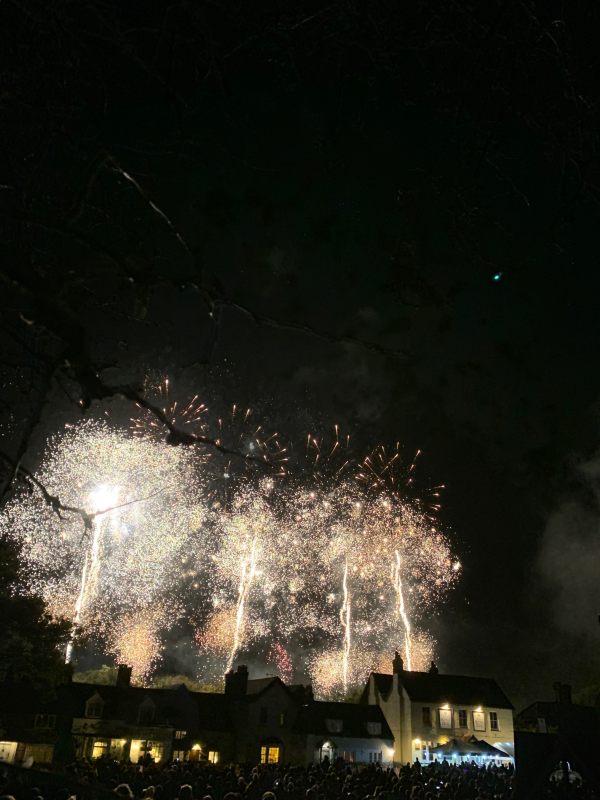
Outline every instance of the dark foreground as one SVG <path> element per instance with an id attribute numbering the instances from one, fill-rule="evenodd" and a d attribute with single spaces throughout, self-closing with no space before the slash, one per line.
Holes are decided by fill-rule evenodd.
<path id="1" fill-rule="evenodd" d="M 287 767 L 276 765 L 266 767 L 171 764 L 162 766 L 150 765 L 145 767 L 107 762 L 81 763 L 70 766 L 62 774 L 4 767 L 0 789 L 0 800 L 10 797 L 20 800 L 67 800 L 75 796 L 79 800 L 108 800 L 116 795 L 126 800 L 239 800 L 342 800 L 428 800 L 435 798 L 450 800 L 502 800 L 513 797 L 513 770 L 504 768 L 482 768 L 466 765 L 454 766 L 443 763 L 425 767 L 407 766 L 395 771 L 375 767 L 355 768 L 347 766 L 313 765 L 309 767 Z M 590 790 L 555 786 L 523 797 L 550 798 L 573 797 L 589 799 L 598 797 Z"/>

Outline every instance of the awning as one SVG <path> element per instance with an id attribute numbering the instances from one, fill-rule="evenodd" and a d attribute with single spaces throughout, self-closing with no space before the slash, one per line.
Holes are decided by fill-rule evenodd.
<path id="1" fill-rule="evenodd" d="M 473 736 L 467 740 L 453 738 L 446 743 L 438 746 L 430 750 L 431 755 L 445 758 L 454 756 L 467 757 L 478 757 L 487 756 L 489 757 L 511 759 L 511 756 L 486 742 L 477 739 Z"/>

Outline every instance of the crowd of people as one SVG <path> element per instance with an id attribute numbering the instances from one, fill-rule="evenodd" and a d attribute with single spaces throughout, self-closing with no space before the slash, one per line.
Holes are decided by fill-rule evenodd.
<path id="1" fill-rule="evenodd" d="M 70 765 L 61 775 L 62 783 L 56 781 L 59 775 L 39 772 L 30 776 L 39 783 L 34 785 L 23 777 L 23 771 L 7 771 L 0 784 L 0 800 L 508 800 L 514 797 L 513 781 L 514 773 L 511 767 L 480 767 L 473 763 L 453 765 L 445 761 L 424 765 L 417 763 L 397 769 L 386 769 L 376 765 L 361 767 L 341 763 L 312 765 L 307 767 L 275 765 L 263 766 L 222 766 L 203 763 L 180 763 L 135 765 L 100 759 L 94 763 L 82 761 Z M 542 800 L 566 797 L 592 800 L 598 796 L 580 787 L 556 786 L 541 787 L 529 796 Z"/>
<path id="2" fill-rule="evenodd" d="M 74 796 L 79 800 L 85 795 L 103 799 L 110 796 L 126 800 L 429 800 L 501 800 L 512 798 L 513 769 L 501 767 L 479 767 L 474 764 L 451 765 L 444 761 L 423 767 L 418 763 L 395 770 L 374 766 L 358 767 L 341 763 L 332 765 L 327 762 L 306 767 L 277 765 L 224 767 L 203 763 L 177 763 L 140 766 L 101 759 L 93 763 L 79 762 L 68 767 L 65 776 L 70 788 L 29 786 L 25 791 L 9 775 L 0 791 L 4 800 L 11 796 L 17 800 L 68 800 Z"/>

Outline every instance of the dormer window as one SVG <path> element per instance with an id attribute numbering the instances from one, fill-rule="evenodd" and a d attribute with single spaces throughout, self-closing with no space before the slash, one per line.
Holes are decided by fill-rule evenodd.
<path id="1" fill-rule="evenodd" d="M 89 698 L 86 704 L 85 713 L 86 718 L 97 719 L 101 718 L 103 714 L 104 701 L 98 693 Z"/>
<path id="2" fill-rule="evenodd" d="M 150 724 L 154 722 L 155 712 L 155 706 L 150 698 L 146 697 L 139 707 L 138 712 L 138 724 Z"/>
<path id="3" fill-rule="evenodd" d="M 341 733 L 343 729 L 343 721 L 339 719 L 326 719 L 325 723 L 327 731 L 331 733 Z"/>
<path id="4" fill-rule="evenodd" d="M 382 730 L 382 726 L 380 722 L 367 722 L 367 732 L 371 735 L 381 735 Z"/>
<path id="5" fill-rule="evenodd" d="M 34 722 L 34 728 L 40 730 L 50 730 L 56 728 L 56 715 L 50 714 L 36 714 Z"/>

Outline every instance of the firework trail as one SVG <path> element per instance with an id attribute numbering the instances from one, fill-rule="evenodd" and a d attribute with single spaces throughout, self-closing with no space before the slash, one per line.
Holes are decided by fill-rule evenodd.
<path id="1" fill-rule="evenodd" d="M 340 620 L 343 632 L 343 640 L 344 638 L 343 651 L 342 683 L 344 692 L 348 690 L 348 681 L 349 663 L 352 643 L 351 628 L 351 600 L 348 588 L 348 564 L 347 559 L 344 566 L 343 581 L 343 603 L 340 612 Z"/>
<path id="2" fill-rule="evenodd" d="M 392 566 L 392 581 L 396 596 L 396 615 L 402 622 L 404 626 L 405 636 L 405 653 L 407 668 L 410 672 L 412 668 L 411 626 L 405 605 L 402 581 L 402 561 L 399 551 L 395 549 L 395 561 Z"/>
<path id="3" fill-rule="evenodd" d="M 232 647 L 227 663 L 226 669 L 227 673 L 231 670 L 235 657 L 242 644 L 246 605 L 256 572 L 256 567 L 257 559 L 256 548 L 257 542 L 255 537 L 252 541 L 250 553 L 247 558 L 242 559 L 238 599 L 236 611 L 235 624 Z"/>

